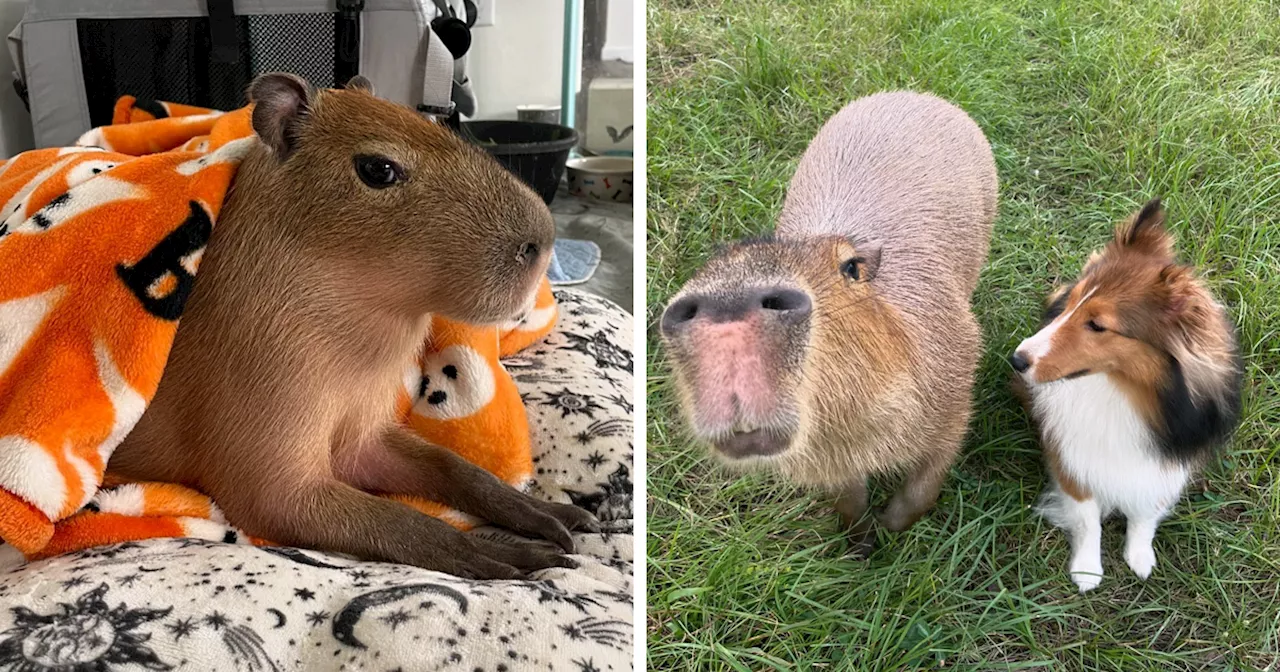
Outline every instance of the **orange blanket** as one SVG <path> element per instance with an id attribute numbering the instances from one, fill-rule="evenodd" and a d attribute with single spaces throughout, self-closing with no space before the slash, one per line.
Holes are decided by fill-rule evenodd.
<path id="1" fill-rule="evenodd" d="M 127 96 L 117 104 L 113 124 L 87 132 L 74 147 L 28 151 L 0 164 L 0 401 L 0 539 L 0 555 L 19 553 L 29 560 L 103 544 L 159 536 L 189 536 L 247 543 L 265 543 L 238 533 L 206 496 L 173 483 L 122 483 L 104 471 L 112 452 L 138 421 L 157 388 L 203 250 L 240 161 L 253 141 L 248 108 L 226 113 L 166 103 L 142 104 Z M 435 317 L 419 362 L 407 362 L 402 407 L 405 422 L 427 440 L 450 448 L 514 486 L 523 487 L 532 477 L 529 429 L 521 399 L 499 360 L 541 339 L 555 324 L 556 306 L 545 278 L 532 309 L 522 324 L 480 328 Z M 401 499 L 464 530 L 476 521 L 434 502 Z"/>

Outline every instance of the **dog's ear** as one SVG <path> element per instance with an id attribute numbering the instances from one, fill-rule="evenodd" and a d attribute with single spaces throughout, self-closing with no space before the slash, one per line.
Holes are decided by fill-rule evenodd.
<path id="1" fill-rule="evenodd" d="M 1143 252 L 1170 261 L 1175 258 L 1173 239 L 1164 227 L 1165 215 L 1160 199 L 1156 198 L 1146 203 L 1141 209 L 1117 228 L 1115 242 L 1122 248 Z"/>
<path id="2" fill-rule="evenodd" d="M 1197 288 L 1194 271 L 1189 267 L 1176 264 L 1167 264 L 1160 272 L 1159 277 L 1164 293 L 1164 306 L 1167 314 L 1174 319 L 1185 318 L 1189 315 L 1193 315 L 1199 311 L 1191 309 L 1198 308 L 1202 295 Z"/>
<path id="3" fill-rule="evenodd" d="M 295 150 L 299 127 L 307 114 L 310 103 L 310 91 L 306 82 L 295 75 L 284 73 L 269 73 L 260 76 L 253 81 L 249 89 L 249 99 L 255 105 L 252 114 L 252 126 L 259 138 L 271 149 L 280 161 L 284 161 Z"/>

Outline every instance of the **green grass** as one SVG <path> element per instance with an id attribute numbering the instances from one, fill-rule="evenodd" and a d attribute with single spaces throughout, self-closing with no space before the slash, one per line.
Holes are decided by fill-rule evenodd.
<path id="1" fill-rule="evenodd" d="M 1280 494 L 1277 437 L 1280 420 L 1280 44 L 1280 8 L 1242 0 L 1024 0 L 916 0 L 860 2 L 649 0 L 648 429 L 648 660 L 652 670 L 992 669 L 1237 670 L 1280 668 Z M 905 535 L 881 536 L 881 546 L 867 562 L 846 558 L 828 501 L 764 475 L 738 477 L 721 468 L 684 436 L 655 326 L 662 305 L 721 242 L 771 228 L 797 159 L 823 121 L 856 96 L 892 87 L 932 91 L 966 108 L 992 141 L 1001 177 L 1001 204 L 992 249 L 974 304 L 986 336 L 970 437 L 936 509 Z M 1163 196 L 1184 258 L 1200 266 L 1238 324 L 1248 374 L 1243 424 L 1228 451 L 1189 492 L 1157 534 L 1158 567 L 1150 581 L 1137 581 L 1121 558 L 1122 529 L 1110 522 L 1104 537 L 1104 583 L 1088 596 L 1078 595 L 1066 572 L 1067 540 L 1029 511 L 1044 484 L 1037 441 L 1010 392 L 1004 355 L 1034 328 L 1043 298 L 1055 282 L 1073 278 L 1090 251 L 1105 242 L 1114 223 L 1154 194 Z"/>

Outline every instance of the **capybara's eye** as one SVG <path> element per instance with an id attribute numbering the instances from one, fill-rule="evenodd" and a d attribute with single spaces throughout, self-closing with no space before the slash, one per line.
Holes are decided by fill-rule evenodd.
<path id="1" fill-rule="evenodd" d="M 852 258 L 847 260 L 840 266 L 840 273 L 850 280 L 858 280 L 860 277 L 860 267 L 858 258 Z"/>
<path id="2" fill-rule="evenodd" d="M 354 161 L 356 171 L 362 181 L 368 186 L 375 189 L 380 189 L 392 186 L 403 179 L 403 171 L 400 166 L 390 159 L 381 156 L 371 155 L 357 155 Z"/>
<path id="3" fill-rule="evenodd" d="M 1105 332 L 1107 329 L 1093 320 L 1089 320 L 1086 324 L 1087 328 L 1094 332 L 1099 332 L 1097 333 Z"/>

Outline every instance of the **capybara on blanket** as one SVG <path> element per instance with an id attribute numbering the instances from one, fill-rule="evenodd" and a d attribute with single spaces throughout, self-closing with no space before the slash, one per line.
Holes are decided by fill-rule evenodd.
<path id="1" fill-rule="evenodd" d="M 528 430 L 521 401 L 498 360 L 549 332 L 557 314 L 544 273 L 554 234 L 550 214 L 533 193 L 483 153 L 408 109 L 377 99 L 361 77 L 345 90 L 312 91 L 296 77 L 273 73 L 254 81 L 250 107 L 226 113 L 174 105 L 144 105 L 170 115 L 139 119 L 132 98 L 122 99 L 114 124 L 87 133 L 74 148 L 28 151 L 0 165 L 0 272 L 8 278 L 0 287 L 0 530 L 12 559 L 30 559 L 98 544 L 159 535 L 295 544 L 481 577 L 506 577 L 569 560 L 536 544 L 502 544 L 461 534 L 477 517 L 572 548 L 568 529 L 593 527 L 591 515 L 576 507 L 542 502 L 517 491 L 532 475 Z"/>

